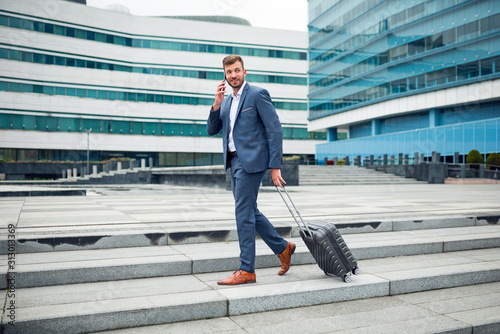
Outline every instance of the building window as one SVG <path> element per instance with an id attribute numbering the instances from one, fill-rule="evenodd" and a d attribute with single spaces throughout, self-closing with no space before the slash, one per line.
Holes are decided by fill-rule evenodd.
<path id="1" fill-rule="evenodd" d="M 460 42 L 480 36 L 479 35 L 479 23 L 478 21 L 474 21 L 469 23 L 462 26 L 457 27 L 457 41 Z"/>
<path id="2" fill-rule="evenodd" d="M 236 53 L 231 46 L 215 46 L 210 44 L 200 43 L 184 43 L 143 39 L 136 39 L 81 29 L 54 24 L 40 22 L 33 20 L 20 19 L 15 17 L 11 17 L 4 15 L 0 15 L 0 25 L 1 25 L 53 34 L 64 35 L 68 37 L 73 37 L 126 46 L 131 47 L 136 47 L 177 50 L 196 52 L 223 53 Z M 307 52 L 294 51 L 272 50 L 273 55 L 272 57 L 307 60 Z M 264 57 L 270 57 L 267 53 L 257 52 L 257 49 L 251 48 L 234 48 L 240 53 L 246 55 L 252 55 Z"/>
<path id="3" fill-rule="evenodd" d="M 458 79 L 460 80 L 464 80 L 479 76 L 479 62 L 474 62 L 470 63 L 464 64 L 457 66 L 457 71 Z"/>
<path id="4" fill-rule="evenodd" d="M 408 53 L 408 46 L 407 44 L 396 47 L 390 50 L 390 55 L 391 61 L 397 60 L 400 59 L 407 57 Z"/>
<path id="5" fill-rule="evenodd" d="M 482 35 L 485 35 L 490 33 L 495 32 L 500 30 L 500 13 L 499 13 L 483 19 L 481 21 L 481 31 Z"/>

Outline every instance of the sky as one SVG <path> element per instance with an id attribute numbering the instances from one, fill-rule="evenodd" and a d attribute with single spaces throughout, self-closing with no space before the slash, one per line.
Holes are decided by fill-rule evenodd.
<path id="1" fill-rule="evenodd" d="M 300 31 L 307 31 L 307 0 L 87 0 L 87 5 L 99 8 L 104 8 L 107 6 L 116 4 L 125 6 L 129 9 L 132 15 L 145 16 L 163 16 L 186 15 L 219 15 L 236 16 L 246 19 L 255 27 L 260 27 L 280 29 Z"/>

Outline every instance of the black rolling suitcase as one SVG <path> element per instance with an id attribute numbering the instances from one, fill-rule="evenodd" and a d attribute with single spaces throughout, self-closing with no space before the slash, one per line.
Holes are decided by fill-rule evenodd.
<path id="1" fill-rule="evenodd" d="M 300 235 L 319 266 L 327 275 L 333 275 L 341 278 L 347 283 L 351 281 L 351 273 L 357 275 L 360 273 L 357 262 L 334 224 L 324 221 L 314 221 L 306 224 L 294 204 L 290 196 L 284 187 L 284 191 L 288 198 L 297 215 L 295 215 L 279 187 L 277 187 L 279 193 L 300 229 Z"/>

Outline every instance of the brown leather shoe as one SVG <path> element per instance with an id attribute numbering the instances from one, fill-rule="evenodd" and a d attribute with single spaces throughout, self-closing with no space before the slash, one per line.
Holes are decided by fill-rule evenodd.
<path id="1" fill-rule="evenodd" d="M 296 248 L 296 245 L 290 242 L 288 242 L 287 246 L 284 251 L 280 254 L 278 256 L 281 261 L 281 269 L 278 273 L 278 275 L 283 275 L 289 270 L 291 261 L 291 257 L 294 253 Z"/>
<path id="2" fill-rule="evenodd" d="M 249 283 L 255 283 L 256 281 L 256 275 L 255 273 L 251 273 L 241 270 L 239 270 L 234 272 L 231 276 L 223 280 L 217 282 L 218 285 L 235 285 Z"/>

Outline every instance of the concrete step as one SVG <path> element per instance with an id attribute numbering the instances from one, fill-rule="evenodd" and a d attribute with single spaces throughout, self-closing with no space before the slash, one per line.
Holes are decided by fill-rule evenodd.
<path id="1" fill-rule="evenodd" d="M 299 181 L 300 185 L 338 185 L 361 184 L 392 184 L 401 183 L 406 184 L 415 183 L 419 183 L 419 181 L 412 179 L 408 179 L 404 177 L 388 174 L 370 169 L 362 168 L 355 166 L 301 166 L 299 168 Z"/>
<path id="2" fill-rule="evenodd" d="M 401 176 L 397 176 L 390 174 L 386 174 L 381 172 L 377 172 L 366 170 L 369 172 L 363 172 L 363 170 L 359 170 L 361 171 L 355 173 L 351 173 L 323 172 L 324 173 L 316 172 L 301 172 L 300 171 L 299 176 L 304 176 L 313 177 L 325 175 L 336 176 L 348 177 L 353 178 L 361 176 L 368 178 L 401 178 Z"/>
<path id="3" fill-rule="evenodd" d="M 39 187 L 35 188 L 28 186 L 21 186 L 16 188 L 16 190 L 0 189 L 0 197 L 24 197 L 47 196 L 86 196 L 87 191 L 84 189 L 79 189 L 75 188 L 69 189 L 70 188 L 62 189 L 54 189 L 47 187 Z"/>
<path id="4" fill-rule="evenodd" d="M 334 167 L 325 167 L 318 169 L 303 169 L 302 166 L 299 166 L 299 175 L 311 175 L 318 174 L 329 175 L 327 174 L 334 175 L 388 175 L 383 172 L 370 169 L 360 168 L 356 167 L 351 169 L 337 169 Z"/>
<path id="5" fill-rule="evenodd" d="M 334 178 L 336 178 L 358 179 L 358 178 L 370 180 L 370 179 L 374 180 L 379 179 L 400 179 L 405 177 L 396 176 L 388 174 L 389 175 L 380 174 L 382 175 L 376 174 L 371 175 L 359 174 L 326 174 L 328 173 L 323 174 L 317 173 L 319 174 L 313 174 L 299 175 L 299 179 L 301 176 L 302 178 L 311 179 L 318 179 L 323 177 Z"/>
<path id="6" fill-rule="evenodd" d="M 217 321 L 229 320 L 234 327 L 230 331 L 265 333 L 269 313 L 290 318 L 268 328 L 267 332 L 282 332 L 279 326 L 291 332 L 326 332 L 350 330 L 359 333 L 427 333 L 487 331 L 498 333 L 499 302 L 495 282 L 499 280 L 499 250 L 496 233 L 500 215 L 497 187 L 427 185 L 406 186 L 290 187 L 294 199 L 306 220 L 323 219 L 337 223 L 360 260 L 361 274 L 348 284 L 337 278 L 326 277 L 316 264 L 300 264 L 300 258 L 305 259 L 305 247 L 301 243 L 289 274 L 279 277 L 276 257 L 259 241 L 258 256 L 261 264 L 257 271 L 257 283 L 235 287 L 218 287 L 216 281 L 229 275 L 237 266 L 238 247 L 232 242 L 234 227 L 234 211 L 231 194 L 224 191 L 148 186 L 148 192 L 142 187 L 113 187 L 90 191 L 87 197 L 28 198 L 1 200 L 3 225 L 16 224 L 16 266 L 9 274 L 9 290 L 0 290 L 5 310 L 2 316 L 2 333 L 67 333 L 90 332 L 130 327 L 129 331 L 146 332 L 222 332 L 227 328 Z M 259 207 L 275 223 L 295 234 L 294 225 L 274 188 L 262 188 Z M 84 277 L 95 275 L 111 278 L 114 271 L 118 277 L 110 281 L 61 284 L 47 268 L 74 281 L 76 273 Z M 176 266 L 189 263 L 189 273 L 167 276 L 164 258 L 182 255 Z M 34 277 L 33 272 L 39 272 L 43 280 L 55 280 L 47 286 L 17 288 L 27 282 L 16 271 L 26 264 L 25 277 Z M 5 249 L 8 231 L 0 229 L 1 249 Z M 33 253 L 43 248 L 42 254 L 22 254 L 17 251 L 20 246 Z M 8 320 L 14 311 L 16 327 L 9 327 Z M 86 265 L 68 265 L 70 253 L 74 260 Z M 204 266 L 218 271 L 194 273 Z M 406 291 L 420 291 L 413 300 Z M 1 272 L 7 273 L 6 254 Z M 239 325 L 236 319 L 247 319 L 246 325 Z M 158 277 L 146 277 L 156 270 Z M 60 257 L 42 259 L 43 255 Z M 144 247 L 126 248 L 131 244 Z M 486 286 L 481 293 L 475 288 Z M 261 310 L 268 313 L 247 313 Z M 138 277 L 132 280 L 119 277 Z M 161 324 L 156 327 L 137 327 Z M 312 321 L 306 319 L 313 312 Z"/>
<path id="7" fill-rule="evenodd" d="M 193 222 L 189 224 L 182 222 L 114 224 L 110 225 L 64 226 L 21 228 L 16 229 L 16 254 L 28 253 L 133 247 L 144 247 L 215 242 L 228 242 L 237 240 L 237 234 L 234 219 L 219 220 L 215 221 L 211 220 Z M 494 225 L 500 224 L 500 211 L 483 214 L 476 212 L 468 212 L 452 215 L 448 213 L 438 214 L 433 211 L 426 215 L 409 212 L 405 215 L 401 213 L 374 215 L 363 220 L 356 216 L 334 216 L 314 215 L 305 211 L 307 215 L 306 220 L 323 220 L 334 223 L 342 234 L 369 233 L 460 227 Z M 299 237 L 299 230 L 292 218 L 274 217 L 269 216 L 281 236 L 288 238 L 293 237 Z M 6 255 L 8 250 L 8 234 L 0 234 L 0 255 Z"/>
<path id="8" fill-rule="evenodd" d="M 302 178 L 300 182 L 301 185 L 312 181 L 317 183 L 318 181 L 323 182 L 327 181 L 330 182 L 336 182 L 340 181 L 347 182 L 352 182 L 362 184 L 373 182 L 379 183 L 382 182 L 418 182 L 417 180 L 408 178 L 400 177 L 383 177 L 378 176 L 370 177 L 344 177 L 346 176 L 336 177 L 317 176 L 313 177 Z"/>
<path id="9" fill-rule="evenodd" d="M 335 174 L 309 174 L 307 175 L 299 176 L 299 179 L 311 180 L 315 180 L 323 178 L 328 179 L 339 179 L 343 178 L 351 180 L 357 180 L 355 179 L 366 180 L 393 180 L 404 179 L 406 178 L 401 176 L 387 175 L 357 175 L 351 174 L 347 175 Z"/>
<path id="10" fill-rule="evenodd" d="M 334 169 L 330 170 L 329 168 L 325 168 L 324 170 L 320 170 L 304 171 L 299 168 L 299 175 L 339 175 L 354 176 L 358 175 L 369 176 L 394 176 L 393 174 L 383 173 L 385 172 L 361 168 L 358 168 L 354 170 L 346 171 L 342 170 L 338 171 Z"/>
<path id="11" fill-rule="evenodd" d="M 470 286 L 452 288 L 385 297 L 379 297 L 282 310 L 264 312 L 260 313 L 191 321 L 102 332 L 102 334 L 132 334 L 171 333 L 307 333 L 311 334 L 328 333 L 382 334 L 393 333 L 500 333 L 500 283 L 495 282 Z"/>
<path id="12" fill-rule="evenodd" d="M 316 265 L 296 265 L 284 276 L 277 276 L 277 268 L 257 269 L 257 283 L 238 286 L 217 286 L 216 281 L 231 274 L 231 272 L 223 272 L 139 279 L 45 287 L 25 288 L 16 297 L 15 327 L 8 327 L 4 313 L 3 328 L 5 333 L 82 333 L 210 318 L 229 317 L 253 313 L 349 301 L 359 301 L 368 298 L 404 295 L 401 298 L 410 298 L 406 294 L 410 293 L 496 282 L 500 282 L 500 248 L 487 249 L 364 260 L 358 262 L 363 274 L 353 277 L 351 284 L 338 279 L 326 276 Z M 481 297 L 469 299 L 478 302 L 488 301 L 493 309 L 489 311 L 495 321 L 494 325 L 498 325 L 498 291 L 490 291 Z M 430 320 L 433 314 L 428 314 L 425 320 Z M 416 313 L 408 308 L 407 314 Z"/>
<path id="13" fill-rule="evenodd" d="M 352 166 L 333 166 L 329 165 L 327 166 L 315 165 L 317 166 L 311 165 L 299 165 L 299 172 L 316 173 L 316 172 L 321 173 L 359 173 L 363 174 L 374 173 L 382 173 L 374 169 L 371 169 L 362 167 Z"/>
<path id="14" fill-rule="evenodd" d="M 392 180 L 381 180 L 377 181 L 357 180 L 343 180 L 334 180 L 314 181 L 308 180 L 304 181 L 300 181 L 300 185 L 305 186 L 312 186 L 335 185 L 373 185 L 394 184 L 414 184 L 421 183 L 424 181 L 410 180 L 412 179 Z"/>
<path id="15" fill-rule="evenodd" d="M 239 247 L 237 241 L 228 242 L 174 245 L 170 246 L 138 247 L 90 250 L 16 254 L 16 286 L 20 288 L 132 279 L 163 276 L 170 276 L 205 273 L 229 270 L 239 267 Z M 492 225 L 426 230 L 384 232 L 369 234 L 352 234 L 344 236 L 354 256 L 359 260 L 391 257 L 403 255 L 413 255 L 451 252 L 465 250 L 500 247 L 500 225 Z M 279 267 L 280 263 L 278 259 L 260 239 L 257 243 L 257 251 L 256 268 Z M 287 238 L 298 245 L 292 264 L 311 264 L 315 262 L 301 238 Z M 7 278 L 0 281 L 0 288 L 5 289 Z M 8 262 L 7 255 L 2 255 L 0 259 L 4 263 Z M 9 274 L 5 271 L 4 276 Z"/>

